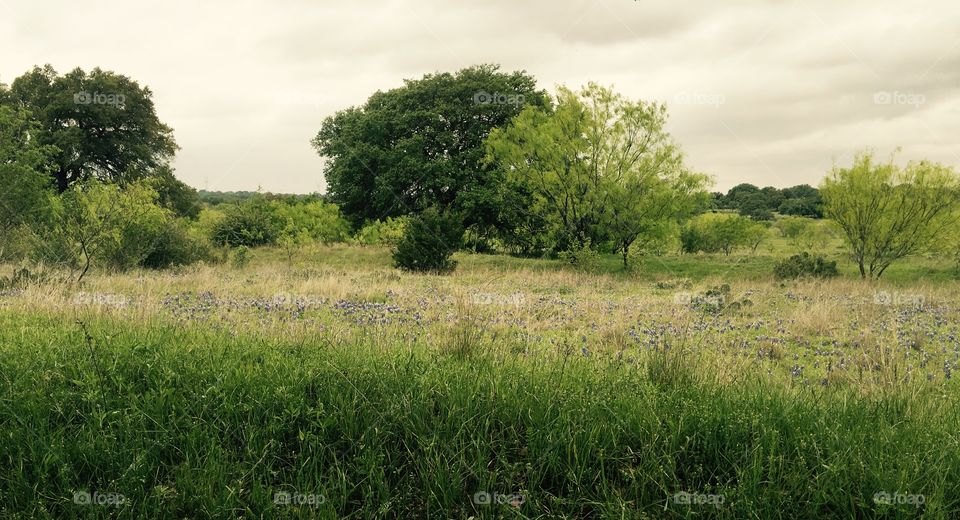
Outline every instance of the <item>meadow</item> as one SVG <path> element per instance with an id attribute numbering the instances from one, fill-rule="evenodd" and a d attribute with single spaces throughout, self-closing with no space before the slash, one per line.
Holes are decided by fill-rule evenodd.
<path id="1" fill-rule="evenodd" d="M 772 253 L 647 257 L 636 273 L 621 272 L 615 257 L 605 258 L 600 272 L 582 273 L 559 261 L 457 253 L 458 269 L 447 277 L 396 271 L 386 248 L 337 245 L 305 248 L 289 261 L 280 249 L 256 248 L 249 265 L 202 264 L 160 271 L 94 272 L 78 285 L 56 270 L 41 270 L 0 290 L 0 518 L 951 518 L 960 513 L 960 416 L 954 372 L 960 364 L 960 292 L 949 262 L 919 259 L 896 264 L 882 282 L 861 282 L 843 261 L 840 278 L 778 282 L 771 275 Z"/>

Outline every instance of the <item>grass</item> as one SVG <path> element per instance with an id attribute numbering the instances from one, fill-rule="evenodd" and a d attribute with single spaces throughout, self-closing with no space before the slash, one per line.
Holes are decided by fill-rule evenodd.
<path id="1" fill-rule="evenodd" d="M 773 282 L 760 266 L 770 255 L 744 260 L 745 271 L 723 270 L 715 258 L 695 257 L 638 275 L 575 273 L 558 262 L 462 254 L 457 273 L 444 277 L 397 273 L 383 249 L 334 246 L 303 254 L 291 267 L 277 251 L 257 250 L 249 267 L 200 266 L 164 272 L 96 273 L 80 287 L 63 284 L 52 271 L 47 278 L 0 296 L 0 518 L 904 518 L 951 518 L 960 514 L 960 410 L 954 371 L 960 354 L 960 307 L 956 282 L 891 281 L 872 285 L 848 278 L 823 282 Z M 731 286 L 724 308 L 709 311 L 677 296 L 700 294 L 723 281 Z M 124 497 L 122 505 L 77 504 L 77 493 L 110 498 Z M 878 305 L 878 290 L 904 296 Z M 486 494 L 514 504 L 478 504 Z"/>

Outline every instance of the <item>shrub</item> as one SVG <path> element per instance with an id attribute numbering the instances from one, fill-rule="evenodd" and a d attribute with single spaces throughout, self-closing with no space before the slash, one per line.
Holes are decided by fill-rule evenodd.
<path id="1" fill-rule="evenodd" d="M 450 256 L 462 246 L 464 229 L 459 219 L 448 213 L 441 213 L 434 208 L 429 208 L 409 221 L 400 240 L 393 253 L 394 265 L 401 269 L 410 271 L 447 273 L 455 269 L 456 263 Z"/>
<path id="2" fill-rule="evenodd" d="M 276 212 L 278 217 L 284 224 L 282 235 L 289 237 L 297 237 L 298 243 L 303 243 L 307 239 L 326 244 L 345 241 L 350 235 L 350 225 L 342 216 L 337 205 L 320 201 L 312 201 L 304 203 L 276 203 Z"/>
<path id="3" fill-rule="evenodd" d="M 384 221 L 377 220 L 368 223 L 359 230 L 353 238 L 353 242 L 360 245 L 381 245 L 396 246 L 402 238 L 406 227 L 409 221 L 409 217 L 401 217 L 395 218 L 389 217 Z"/>
<path id="4" fill-rule="evenodd" d="M 140 266 L 151 253 L 165 228 L 173 220 L 170 211 L 158 206 L 156 192 L 144 182 L 133 183 L 122 190 L 119 186 L 90 181 L 81 186 L 75 186 L 63 194 L 58 201 L 54 217 L 42 231 L 43 239 L 37 242 L 35 255 L 41 260 L 83 269 L 80 279 L 91 265 L 97 264 L 120 269 L 125 269 Z"/>
<path id="5" fill-rule="evenodd" d="M 250 251 L 248 247 L 240 245 L 242 246 L 237 247 L 233 254 L 232 263 L 233 267 L 238 268 L 242 268 L 249 264 L 250 258 Z"/>
<path id="6" fill-rule="evenodd" d="M 595 273 L 600 271 L 601 267 L 601 255 L 596 251 L 588 246 L 583 247 L 559 253 L 560 259 L 570 264 L 577 270 L 582 272 Z"/>
<path id="7" fill-rule="evenodd" d="M 277 212 L 276 206 L 259 196 L 245 202 L 228 206 L 223 212 L 223 218 L 214 224 L 211 239 L 216 243 L 234 247 L 243 246 L 252 247 L 275 244 L 283 227 L 283 222 Z"/>
<path id="8" fill-rule="evenodd" d="M 141 264 L 145 267 L 154 268 L 187 265 L 200 261 L 211 261 L 215 259 L 214 250 L 212 245 L 199 229 L 191 227 L 188 221 L 184 219 L 175 219 L 166 226 L 157 237 L 150 252 Z"/>
<path id="9" fill-rule="evenodd" d="M 838 272 L 836 266 L 836 261 L 828 261 L 821 255 L 812 256 L 807 252 L 802 253 L 780 261 L 773 268 L 775 278 L 780 279 L 795 279 L 803 277 L 811 277 L 824 278 L 837 276 Z"/>

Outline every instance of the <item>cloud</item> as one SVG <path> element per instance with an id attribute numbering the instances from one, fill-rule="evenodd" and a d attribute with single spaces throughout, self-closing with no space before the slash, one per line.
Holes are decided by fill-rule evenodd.
<path id="1" fill-rule="evenodd" d="M 0 80 L 7 83 L 36 64 L 51 63 L 60 71 L 98 66 L 126 74 L 152 88 L 161 118 L 173 127 L 182 150 L 176 159 L 177 176 L 198 187 L 308 192 L 321 187 L 323 162 L 308 145 L 326 116 L 364 101 L 372 92 L 401 85 L 403 79 L 483 63 L 501 63 L 506 70 L 526 69 L 547 89 L 562 83 L 576 88 L 591 80 L 612 85 L 631 97 L 664 101 L 671 107 L 670 128 L 694 168 L 713 175 L 723 190 L 742 181 L 783 186 L 804 182 L 816 184 L 835 160 L 848 160 L 856 150 L 870 145 L 882 153 L 901 145 L 905 159 L 926 158 L 960 166 L 951 138 L 957 134 L 960 93 L 960 4 L 939 0 L 918 6 L 894 1 L 759 0 L 719 3 L 701 0 L 679 3 L 624 0 L 531 1 L 493 0 L 466 2 L 397 0 L 342 2 L 302 0 L 120 3 L 55 1 L 8 6 L 0 23 Z"/>

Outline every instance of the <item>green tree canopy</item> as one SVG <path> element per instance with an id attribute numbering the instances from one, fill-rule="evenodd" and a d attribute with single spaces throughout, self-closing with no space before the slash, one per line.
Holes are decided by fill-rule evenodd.
<path id="1" fill-rule="evenodd" d="M 507 128 L 493 130 L 488 141 L 489 160 L 500 164 L 514 183 L 528 185 L 535 196 L 530 211 L 543 214 L 558 250 L 575 250 L 607 242 L 612 250 L 621 252 L 626 263 L 630 246 L 640 237 L 659 228 L 662 221 L 681 218 L 703 203 L 708 196 L 703 189 L 707 182 L 706 177 L 688 172 L 683 165 L 682 155 L 665 129 L 666 109 L 662 104 L 628 100 L 601 85 L 590 84 L 579 92 L 560 87 L 554 110 L 528 106 Z"/>
<path id="2" fill-rule="evenodd" d="M 0 96 L 0 103 L 28 109 L 39 124 L 37 138 L 39 143 L 57 147 L 52 173 L 58 192 L 64 192 L 73 183 L 93 178 L 110 182 L 123 183 L 148 175 L 171 158 L 177 150 L 171 128 L 160 122 L 156 114 L 150 90 L 125 76 L 96 68 L 88 73 L 79 68 L 61 76 L 50 65 L 37 67 L 14 80 L 7 96 Z"/>
<path id="3" fill-rule="evenodd" d="M 484 164 L 483 142 L 492 129 L 507 124 L 526 105 L 542 106 L 546 101 L 546 94 L 537 90 L 534 78 L 523 72 L 503 73 L 497 66 L 483 65 L 464 69 L 456 73 L 439 73 L 408 81 L 401 87 L 373 94 L 363 106 L 346 109 L 326 119 L 312 143 L 320 155 L 327 159 L 324 172 L 330 196 L 356 228 L 366 221 L 417 213 L 430 206 L 458 210 L 469 207 L 467 224 L 498 225 L 500 216 L 497 203 L 499 174 L 495 167 Z"/>
<path id="4" fill-rule="evenodd" d="M 943 235 L 957 225 L 957 208 L 960 201 L 960 179 L 951 168 L 930 162 L 911 162 L 904 169 L 895 164 L 892 157 L 889 163 L 878 163 L 870 152 L 857 154 L 852 166 L 848 168 L 835 167 L 823 182 L 820 189 L 824 199 L 825 215 L 834 220 L 842 230 L 851 254 L 863 278 L 879 278 L 894 261 L 930 248 L 936 238 Z"/>

